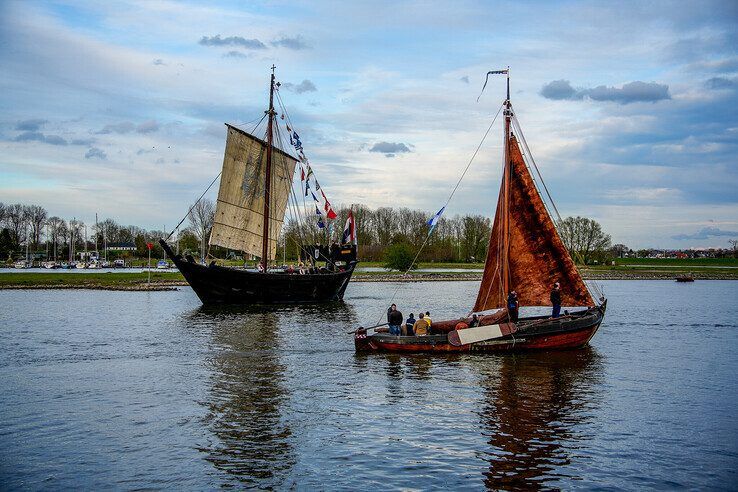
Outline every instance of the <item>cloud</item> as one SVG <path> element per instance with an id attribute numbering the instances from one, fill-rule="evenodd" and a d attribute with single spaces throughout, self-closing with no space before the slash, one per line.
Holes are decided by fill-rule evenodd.
<path id="1" fill-rule="evenodd" d="M 555 80 L 543 86 L 540 93 L 544 98 L 555 100 L 560 100 L 571 99 L 576 94 L 576 90 L 571 86 L 569 80 Z"/>
<path id="2" fill-rule="evenodd" d="M 469 78 L 468 76 L 464 76 L 459 79 L 459 80 L 467 84 L 469 83 Z"/>
<path id="3" fill-rule="evenodd" d="M 100 130 L 94 133 L 99 134 L 109 134 L 113 133 L 122 134 L 129 133 L 133 131 L 135 127 L 134 123 L 128 122 L 123 122 L 115 124 L 110 124 L 105 126 Z"/>
<path id="4" fill-rule="evenodd" d="M 88 159 L 96 158 L 101 160 L 105 160 L 108 158 L 107 157 L 106 153 L 102 150 L 96 147 L 91 147 L 85 154 L 85 158 Z"/>
<path id="5" fill-rule="evenodd" d="M 73 145 L 88 146 L 92 145 L 96 140 L 97 139 L 91 138 L 87 139 L 74 139 L 69 143 Z"/>
<path id="6" fill-rule="evenodd" d="M 266 45 L 257 39 L 249 39 L 239 36 L 233 36 L 222 38 L 219 34 L 211 37 L 204 36 L 200 39 L 199 44 L 205 46 L 239 46 L 245 49 L 254 49 L 258 50 L 267 49 Z"/>
<path id="7" fill-rule="evenodd" d="M 154 120 L 149 120 L 144 122 L 137 126 L 136 131 L 138 133 L 146 134 L 150 133 L 155 132 L 159 129 L 159 124 Z"/>
<path id="8" fill-rule="evenodd" d="M 574 89 L 568 80 L 553 80 L 541 88 L 540 93 L 544 98 L 555 100 L 581 100 L 585 98 L 596 101 L 608 101 L 620 104 L 627 104 L 637 102 L 656 102 L 662 100 L 671 99 L 668 85 L 649 82 L 636 81 L 624 84 L 621 88 L 611 87 L 602 85 L 592 88 Z"/>
<path id="9" fill-rule="evenodd" d="M 736 77 L 731 78 L 723 77 L 714 77 L 709 79 L 705 82 L 705 86 L 709 89 L 716 90 L 726 89 L 730 89 L 738 86 L 738 78 Z"/>
<path id="10" fill-rule="evenodd" d="M 711 237 L 738 237 L 738 231 L 725 231 L 715 227 L 706 227 L 697 232 L 693 234 L 680 234 L 672 236 L 672 239 L 679 240 L 703 240 L 708 239 Z"/>
<path id="11" fill-rule="evenodd" d="M 275 47 L 281 47 L 293 50 L 301 50 L 311 48 L 304 41 L 302 37 L 298 35 L 299 36 L 293 37 L 283 37 L 279 39 L 273 41 L 272 40 L 270 44 Z"/>
<path id="12" fill-rule="evenodd" d="M 407 145 L 403 143 L 396 143 L 386 142 L 382 141 L 374 144 L 369 150 L 369 152 L 373 152 L 382 153 L 388 158 L 393 157 L 398 153 L 407 153 L 411 151 Z"/>
<path id="13" fill-rule="evenodd" d="M 30 119 L 29 120 L 19 121 L 16 126 L 14 130 L 23 131 L 28 131 L 33 132 L 37 131 L 44 125 L 49 121 L 42 119 Z"/>
<path id="14" fill-rule="evenodd" d="M 159 58 L 160 59 L 155 59 L 151 62 L 155 65 L 167 66 L 166 65 L 166 64 L 163 60 Z"/>
<path id="15" fill-rule="evenodd" d="M 292 83 L 287 82 L 282 84 L 283 87 L 288 90 L 299 94 L 307 92 L 314 92 L 318 90 L 312 81 L 305 79 L 301 83 L 296 85 Z"/>
<path id="16" fill-rule="evenodd" d="M 20 142 L 31 141 L 37 141 L 54 145 L 67 145 L 68 143 L 65 139 L 59 136 L 55 135 L 45 135 L 39 132 L 32 132 L 28 131 L 20 134 L 14 138 L 14 141 Z"/>
<path id="17" fill-rule="evenodd" d="M 141 148 L 137 150 L 136 155 L 141 155 L 154 152 L 154 149 L 147 149 Z"/>
<path id="18" fill-rule="evenodd" d="M 238 58 L 248 58 L 248 55 L 238 51 L 233 50 L 228 52 L 224 54 L 223 53 L 223 57 Z"/>

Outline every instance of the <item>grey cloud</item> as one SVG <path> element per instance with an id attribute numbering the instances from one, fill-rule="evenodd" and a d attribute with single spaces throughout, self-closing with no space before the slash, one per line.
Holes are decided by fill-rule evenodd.
<path id="1" fill-rule="evenodd" d="M 277 40 L 271 41 L 270 45 L 277 47 L 283 47 L 288 49 L 297 50 L 301 50 L 311 48 L 304 41 L 302 37 L 298 35 L 299 36 L 293 37 L 283 37 Z"/>
<path id="2" fill-rule="evenodd" d="M 622 105 L 637 102 L 656 102 L 662 100 L 671 99 L 668 85 L 649 82 L 636 81 L 624 84 L 621 88 L 611 87 L 602 85 L 594 88 L 586 88 L 575 90 L 568 80 L 554 80 L 543 86 L 539 94 L 546 98 L 556 100 L 581 100 L 586 98 L 591 100 L 615 102 Z"/>
<path id="3" fill-rule="evenodd" d="M 373 145 L 369 150 L 369 152 L 373 152 L 382 153 L 387 157 L 394 157 L 398 153 L 406 153 L 411 152 L 410 148 L 406 144 L 402 143 L 378 142 Z"/>
<path id="4" fill-rule="evenodd" d="M 705 240 L 711 237 L 738 237 L 738 231 L 725 231 L 715 227 L 706 227 L 697 232 L 693 234 L 680 234 L 672 236 L 672 239 L 679 240 L 687 240 L 691 239 L 696 240 Z"/>
<path id="5" fill-rule="evenodd" d="M 166 64 L 161 58 L 153 60 L 152 64 L 157 65 L 166 66 Z"/>
<path id="6" fill-rule="evenodd" d="M 299 84 L 287 83 L 283 83 L 282 86 L 286 89 L 294 92 L 299 94 L 307 92 L 314 92 L 318 90 L 312 81 L 305 79 Z"/>
<path id="7" fill-rule="evenodd" d="M 238 58 L 246 58 L 249 56 L 241 52 L 233 50 L 223 54 L 223 57 Z"/>
<path id="8" fill-rule="evenodd" d="M 544 98 L 555 100 L 560 100 L 571 99 L 576 94 L 576 90 L 571 86 L 570 81 L 561 79 L 562 80 L 555 80 L 543 86 L 540 93 Z"/>
<path id="9" fill-rule="evenodd" d="M 133 131 L 135 127 L 133 123 L 129 122 L 122 122 L 120 123 L 107 125 L 100 130 L 94 133 L 98 134 L 108 134 L 115 133 L 122 134 L 129 133 Z"/>
<path id="10" fill-rule="evenodd" d="M 74 139 L 69 143 L 73 145 L 88 146 L 92 145 L 96 140 L 97 139 L 92 138 L 88 139 Z"/>
<path id="11" fill-rule="evenodd" d="M 144 134 L 155 132 L 159 129 L 159 124 L 154 120 L 149 120 L 143 123 L 142 123 L 136 128 L 136 132 Z"/>
<path id="12" fill-rule="evenodd" d="M 85 157 L 87 159 L 98 158 L 96 159 L 106 160 L 107 156 L 105 152 L 102 150 L 96 147 L 92 147 L 86 152 Z"/>
<path id="13" fill-rule="evenodd" d="M 709 89 L 717 90 L 724 89 L 728 89 L 738 87 L 738 78 L 714 77 L 709 79 L 705 82 L 705 86 Z"/>
<path id="14" fill-rule="evenodd" d="M 150 153 L 154 152 L 154 149 L 147 149 L 141 148 L 135 153 L 138 155 L 142 155 L 146 153 Z"/>
<path id="15" fill-rule="evenodd" d="M 222 38 L 219 34 L 211 37 L 204 36 L 200 39 L 199 44 L 205 46 L 240 46 L 246 49 L 267 49 L 266 45 L 257 39 L 246 39 L 240 36 L 233 36 Z"/>
<path id="16" fill-rule="evenodd" d="M 30 120 L 19 121 L 16 126 L 14 130 L 23 131 L 34 132 L 39 130 L 42 126 L 49 122 L 48 120 L 40 119 L 28 119 Z"/>
<path id="17" fill-rule="evenodd" d="M 469 78 L 468 76 L 464 76 L 459 79 L 459 80 L 467 84 L 469 83 Z"/>
<path id="18" fill-rule="evenodd" d="M 46 143 L 53 145 L 67 145 L 68 143 L 65 139 L 59 136 L 55 135 L 45 135 L 39 132 L 24 132 L 15 137 L 14 141 L 20 142 L 29 141 L 36 141 Z"/>
<path id="19" fill-rule="evenodd" d="M 154 162 L 157 164 L 163 164 L 165 163 L 165 159 L 163 158 L 159 158 Z"/>

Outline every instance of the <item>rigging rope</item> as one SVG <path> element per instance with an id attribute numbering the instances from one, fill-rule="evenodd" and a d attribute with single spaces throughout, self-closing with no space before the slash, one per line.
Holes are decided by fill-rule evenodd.
<path id="1" fill-rule="evenodd" d="M 470 159 L 445 203 L 442 209 L 445 209 L 448 205 L 456 192 L 474 160 L 485 141 L 505 104 L 503 102 L 498 110 L 477 147 L 473 153 Z M 433 228 L 431 228 L 410 265 L 410 267 L 401 275 L 405 276 L 410 271 L 432 235 Z M 402 284 L 399 284 L 391 297 L 390 304 L 391 305 L 395 298 Z M 377 323 L 378 325 L 381 320 L 382 318 L 381 314 Z"/>

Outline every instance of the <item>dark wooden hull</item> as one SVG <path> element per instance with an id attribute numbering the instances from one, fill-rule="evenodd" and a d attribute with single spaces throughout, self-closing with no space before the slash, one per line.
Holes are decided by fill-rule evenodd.
<path id="1" fill-rule="evenodd" d="M 202 265 L 173 254 L 172 250 L 164 241 L 159 241 L 204 305 L 223 304 L 243 305 L 252 304 L 293 304 L 338 301 L 342 300 L 346 289 L 355 268 L 355 263 L 348 266 L 345 271 L 310 274 L 265 273 L 214 265 Z"/>
<path id="2" fill-rule="evenodd" d="M 605 302 L 602 306 L 591 308 L 565 317 L 554 319 L 538 317 L 520 319 L 515 325 L 516 331 L 501 338 L 462 345 L 455 345 L 449 342 L 449 334 L 440 334 L 425 336 L 397 336 L 386 333 L 377 333 L 370 335 L 360 329 L 355 335 L 355 345 L 357 352 L 441 353 L 466 352 L 492 353 L 535 350 L 550 350 L 571 349 L 585 346 L 597 331 L 604 317 L 606 306 Z"/>

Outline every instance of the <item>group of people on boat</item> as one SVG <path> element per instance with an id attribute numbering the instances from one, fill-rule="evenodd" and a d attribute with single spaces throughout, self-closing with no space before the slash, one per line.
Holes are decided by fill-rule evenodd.
<path id="1" fill-rule="evenodd" d="M 412 312 L 405 321 L 402 313 L 398 310 L 396 304 L 393 303 L 387 310 L 387 322 L 389 326 L 389 333 L 393 335 L 404 336 L 425 336 L 432 333 L 432 322 L 429 311 L 419 313 L 417 320 Z M 552 318 L 559 318 L 561 311 L 561 288 L 559 282 L 555 282 L 550 293 L 550 298 L 552 305 Z M 507 309 L 509 318 L 511 322 L 517 322 L 519 318 L 519 302 L 517 292 L 513 290 L 508 294 L 507 303 Z M 471 328 L 479 326 L 480 320 L 475 312 L 468 323 L 463 323 L 464 328 Z"/>

